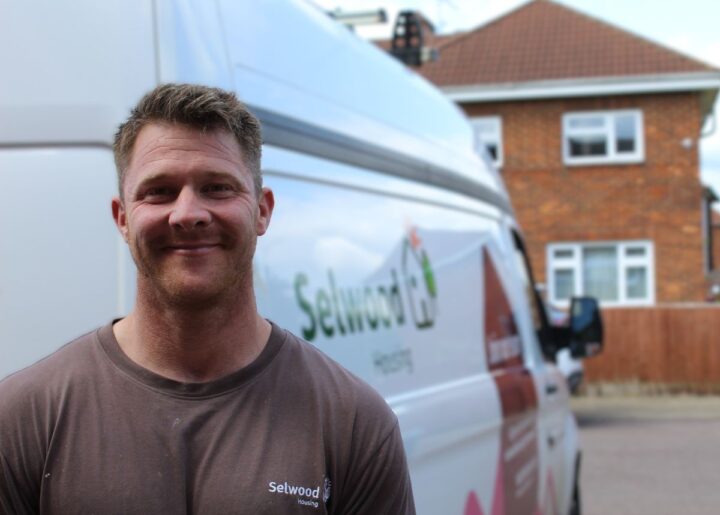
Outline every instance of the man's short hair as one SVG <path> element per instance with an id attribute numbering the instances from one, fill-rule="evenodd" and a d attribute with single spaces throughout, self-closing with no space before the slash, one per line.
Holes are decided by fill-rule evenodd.
<path id="1" fill-rule="evenodd" d="M 119 192 L 122 199 L 125 173 L 130 162 L 134 144 L 141 129 L 152 122 L 163 122 L 183 125 L 203 131 L 225 130 L 234 135 L 240 147 L 244 161 L 252 173 L 256 194 L 260 195 L 262 188 L 262 176 L 260 166 L 262 137 L 259 121 L 233 93 L 217 88 L 191 84 L 175 84 L 171 83 L 158 86 L 143 97 L 132 111 L 130 117 L 120 125 L 114 139 L 113 150 L 118 176 Z"/>

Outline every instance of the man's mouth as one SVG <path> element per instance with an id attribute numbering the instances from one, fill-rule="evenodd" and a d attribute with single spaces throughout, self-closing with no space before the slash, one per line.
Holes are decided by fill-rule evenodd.
<path id="1" fill-rule="evenodd" d="M 220 243 L 214 242 L 190 242 L 184 243 L 173 243 L 165 246 L 164 250 L 175 254 L 191 256 L 199 255 L 203 255 L 221 247 Z"/>

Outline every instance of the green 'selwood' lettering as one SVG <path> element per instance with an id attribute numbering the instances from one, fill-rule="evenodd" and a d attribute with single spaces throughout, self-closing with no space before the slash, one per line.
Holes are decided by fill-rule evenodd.
<path id="1" fill-rule="evenodd" d="M 308 321 L 302 328 L 303 337 L 310 342 L 318 336 L 318 328 L 326 338 L 364 331 L 366 326 L 373 332 L 382 326 L 389 328 L 394 324 L 401 327 L 405 322 L 404 308 L 396 271 L 392 269 L 390 285 L 338 289 L 332 269 L 328 271 L 328 288 L 317 288 L 313 298 L 303 291 L 309 282 L 307 275 L 301 272 L 296 275 L 294 286 L 296 301 L 303 312 L 307 315 Z"/>

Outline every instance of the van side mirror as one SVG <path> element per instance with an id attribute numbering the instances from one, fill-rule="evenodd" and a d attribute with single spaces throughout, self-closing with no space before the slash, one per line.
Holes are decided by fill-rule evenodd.
<path id="1" fill-rule="evenodd" d="M 595 298 L 589 297 L 573 297 L 571 301 L 569 325 L 570 335 L 569 346 L 571 354 L 573 358 L 582 358 L 594 356 L 601 352 L 603 345 L 603 326 L 598 302 Z"/>

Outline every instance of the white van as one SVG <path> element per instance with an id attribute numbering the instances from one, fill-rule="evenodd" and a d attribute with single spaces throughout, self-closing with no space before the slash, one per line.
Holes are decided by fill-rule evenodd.
<path id="1" fill-rule="evenodd" d="M 33 362 L 61 344 L 130 310 L 134 295 L 134 265 L 111 220 L 109 202 L 117 187 L 110 142 L 117 126 L 142 94 L 161 82 L 199 82 L 235 90 L 264 123 L 264 181 L 275 191 L 276 209 L 269 233 L 259 241 L 255 267 L 256 292 L 261 312 L 312 343 L 378 388 L 400 419 L 419 513 L 428 515 L 531 514 L 578 514 L 579 443 L 563 376 L 543 358 L 572 342 L 572 353 L 580 357 L 601 344 L 601 329 L 596 304 L 585 298 L 573 303 L 570 329 L 551 329 L 535 291 L 519 231 L 501 179 L 472 152 L 471 131 L 461 112 L 429 84 L 310 5 L 301 1 L 79 0 L 73 2 L 0 0 L 0 363 L 0 378 Z"/>

